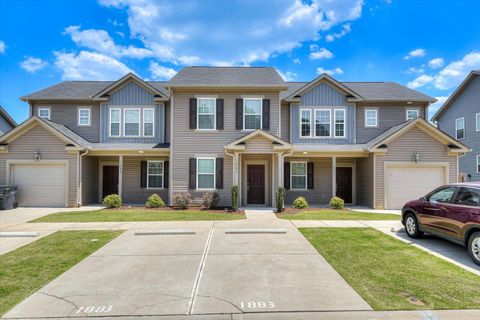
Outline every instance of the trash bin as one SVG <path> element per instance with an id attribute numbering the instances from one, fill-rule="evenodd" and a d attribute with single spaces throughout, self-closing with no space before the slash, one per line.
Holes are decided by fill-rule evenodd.
<path id="1" fill-rule="evenodd" d="M 16 198 L 17 186 L 0 186 L 0 210 L 9 210 L 13 209 L 17 206 L 16 202 Z"/>

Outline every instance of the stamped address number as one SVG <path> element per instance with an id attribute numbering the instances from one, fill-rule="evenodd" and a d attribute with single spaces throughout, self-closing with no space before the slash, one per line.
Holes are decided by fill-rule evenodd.
<path id="1" fill-rule="evenodd" d="M 109 305 L 107 306 L 82 306 L 78 309 L 76 313 L 80 313 L 82 312 L 86 314 L 93 313 L 107 313 L 112 311 L 113 307 L 114 306 Z"/>
<path id="2" fill-rule="evenodd" d="M 241 309 L 271 309 L 275 308 L 275 304 L 271 301 L 261 301 L 255 302 L 257 301 L 243 302 L 243 300 L 240 304 Z"/>

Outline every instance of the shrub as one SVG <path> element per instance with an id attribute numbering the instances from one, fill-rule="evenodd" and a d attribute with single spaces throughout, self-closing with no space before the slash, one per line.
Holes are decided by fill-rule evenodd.
<path id="1" fill-rule="evenodd" d="M 277 212 L 281 212 L 284 210 L 284 206 L 285 190 L 283 187 L 279 187 L 276 193 L 276 206 Z"/>
<path id="2" fill-rule="evenodd" d="M 177 193 L 172 196 L 172 202 L 173 206 L 178 207 L 182 209 L 186 209 L 188 208 L 190 203 L 192 200 L 190 193 Z"/>
<path id="3" fill-rule="evenodd" d="M 335 196 L 336 197 L 332 197 L 329 203 L 329 206 L 334 209 L 343 209 L 344 207 L 344 200 L 340 198 Z"/>
<path id="4" fill-rule="evenodd" d="M 117 208 L 121 206 L 122 205 L 122 201 L 121 197 L 117 194 L 110 194 L 112 195 L 107 195 L 103 200 L 103 205 L 108 208 Z"/>
<path id="5" fill-rule="evenodd" d="M 293 203 L 294 208 L 299 209 L 303 209 L 308 208 L 308 203 L 304 197 L 299 197 L 295 199 Z"/>
<path id="6" fill-rule="evenodd" d="M 147 200 L 145 204 L 146 207 L 149 208 L 160 208 L 165 206 L 165 204 L 163 200 L 158 194 L 154 193 L 155 194 L 150 195 Z"/>
<path id="7" fill-rule="evenodd" d="M 205 192 L 202 197 L 203 205 L 204 208 L 209 209 L 213 209 L 218 203 L 220 199 L 220 198 L 217 192 Z"/>
<path id="8" fill-rule="evenodd" d="M 232 206 L 232 210 L 236 212 L 238 209 L 238 204 L 239 188 L 237 185 L 233 185 L 231 189 L 231 194 Z"/>

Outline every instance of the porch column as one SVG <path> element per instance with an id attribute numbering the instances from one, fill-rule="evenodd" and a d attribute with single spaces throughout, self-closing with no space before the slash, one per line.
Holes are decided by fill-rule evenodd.
<path id="1" fill-rule="evenodd" d="M 332 197 L 336 196 L 336 157 L 332 157 Z"/>
<path id="2" fill-rule="evenodd" d="M 119 176 L 118 183 L 118 190 L 120 197 L 122 197 L 122 193 L 123 179 L 123 155 L 119 155 L 119 161 L 118 172 Z"/>
<path id="3" fill-rule="evenodd" d="M 279 152 L 278 154 L 277 152 L 278 166 L 278 185 L 279 183 L 278 187 L 283 187 L 284 185 L 284 173 L 283 175 L 284 167 L 284 159 L 282 155 L 283 154 Z"/>
<path id="4" fill-rule="evenodd" d="M 233 185 L 236 185 L 240 187 L 239 184 L 239 156 L 238 152 L 235 152 L 233 156 Z"/>

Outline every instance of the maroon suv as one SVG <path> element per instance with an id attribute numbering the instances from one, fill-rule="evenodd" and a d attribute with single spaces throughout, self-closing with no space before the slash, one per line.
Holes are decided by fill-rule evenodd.
<path id="1" fill-rule="evenodd" d="M 480 183 L 474 183 L 472 182 L 446 185 L 436 189 L 427 195 L 419 199 L 408 202 L 402 209 L 402 222 L 405 227 L 407 235 L 412 238 L 418 238 L 422 236 L 424 232 L 430 233 L 467 247 L 472 260 L 480 266 Z"/>

